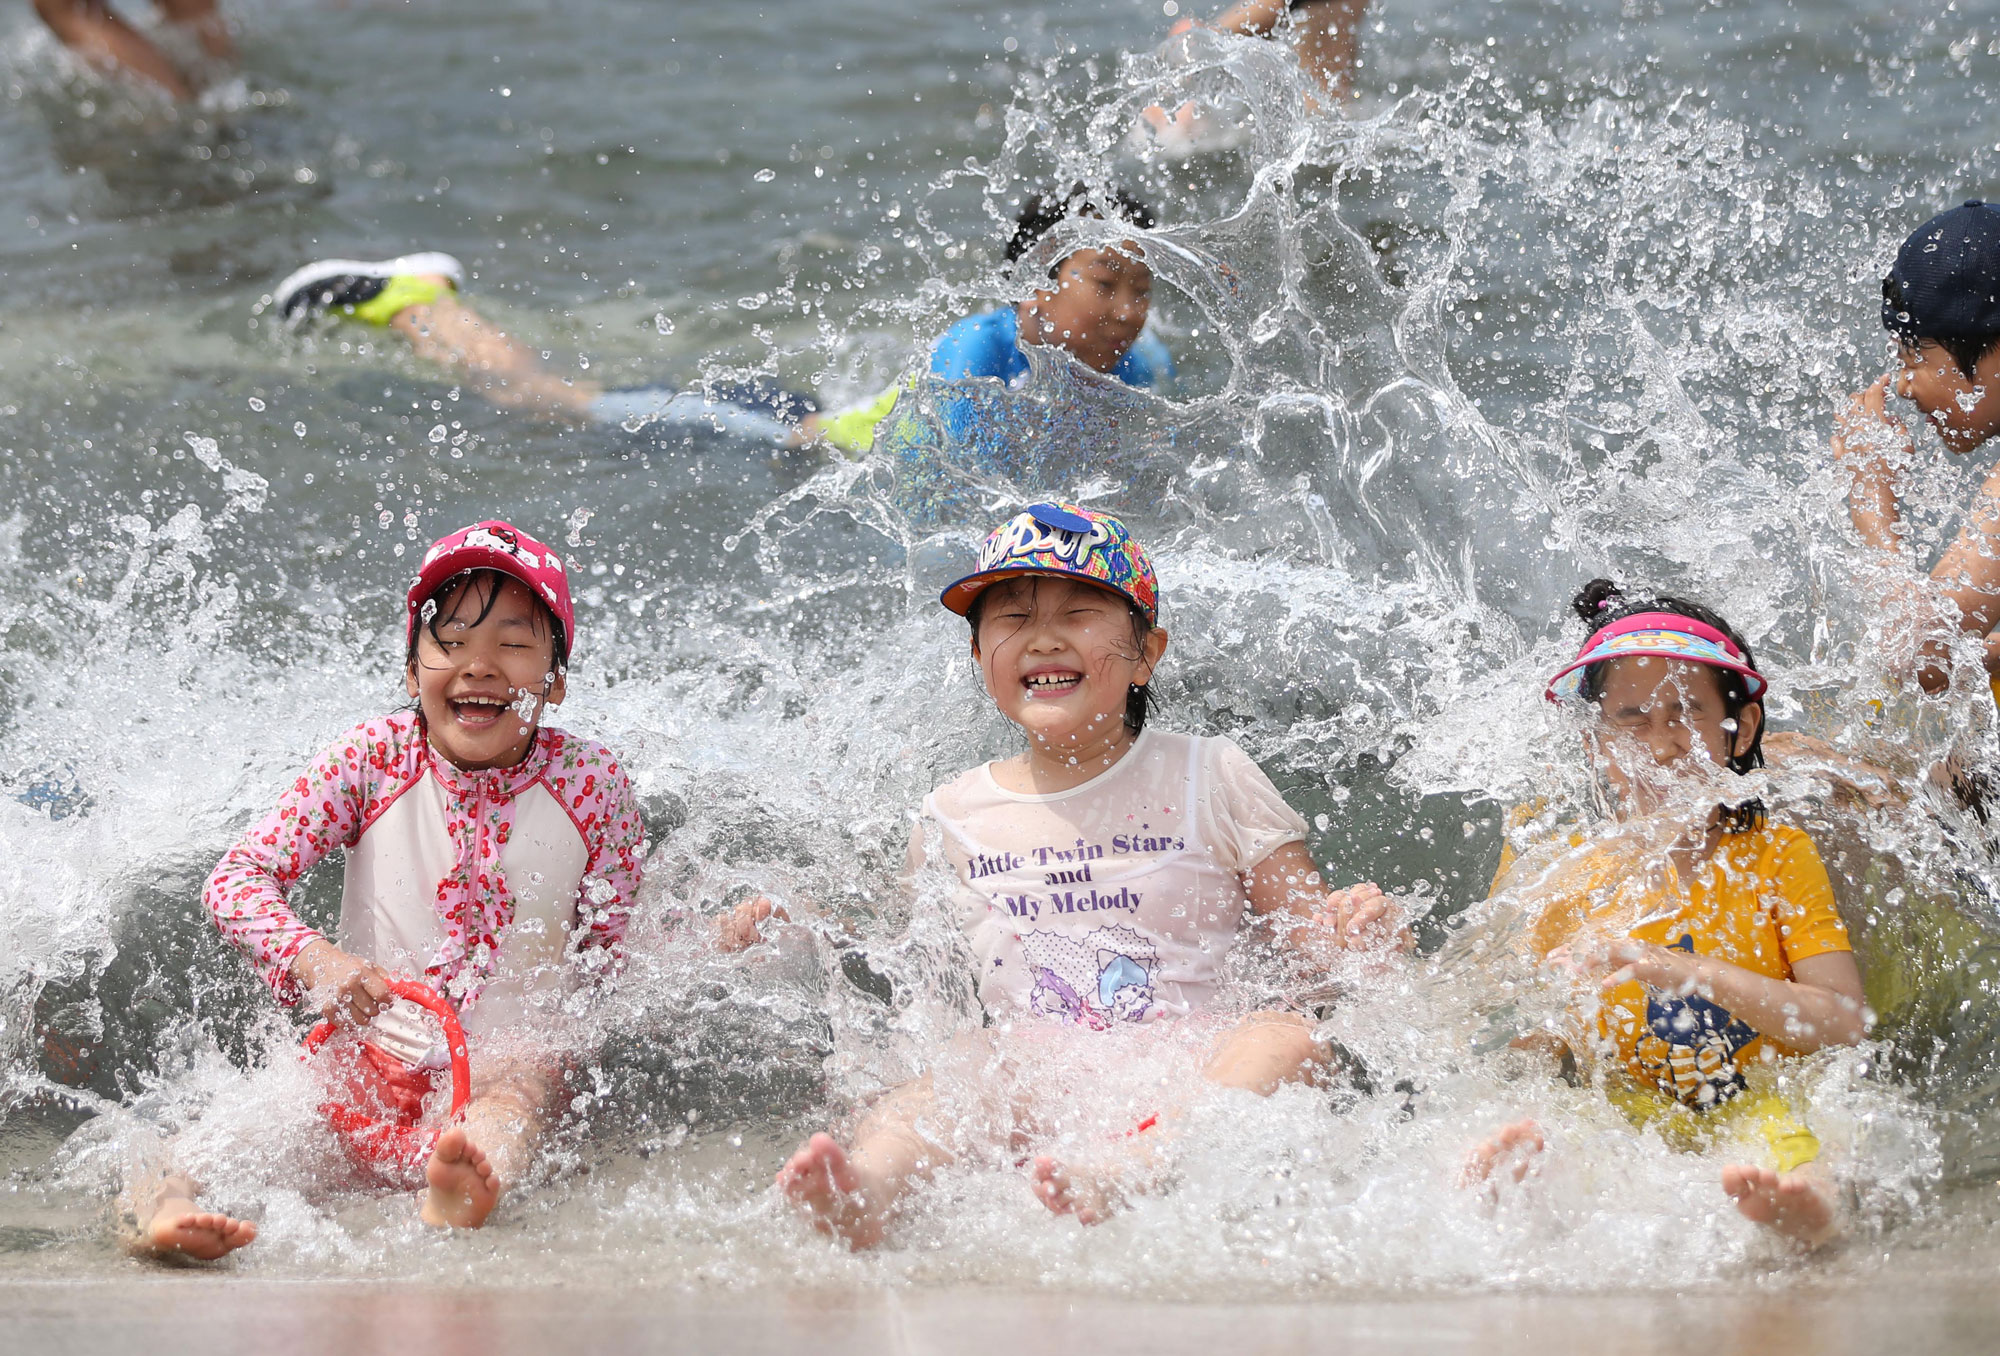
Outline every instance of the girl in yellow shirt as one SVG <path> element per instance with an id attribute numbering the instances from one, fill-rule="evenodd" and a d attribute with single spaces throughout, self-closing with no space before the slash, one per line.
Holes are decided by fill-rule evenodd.
<path id="1" fill-rule="evenodd" d="M 1805 833 L 1767 823 L 1759 801 L 1722 805 L 1706 799 L 1723 770 L 1741 774 L 1761 765 L 1766 683 L 1740 634 L 1709 609 L 1668 597 L 1628 603 L 1609 581 L 1595 580 L 1574 601 L 1593 634 L 1548 687 L 1549 700 L 1595 705 L 1586 751 L 1607 792 L 1615 826 L 1560 853 L 1503 863 L 1496 885 L 1518 895 L 1531 919 L 1526 942 L 1578 984 L 1563 1038 L 1541 1032 L 1522 1042 L 1597 1063 L 1607 1095 L 1637 1123 L 1657 1126 L 1670 1142 L 1697 1148 L 1729 1131 L 1763 1139 L 1765 1162 L 1725 1165 L 1720 1184 L 1747 1218 L 1809 1245 L 1825 1241 L 1837 1228 L 1832 1185 L 1816 1165 L 1819 1143 L 1775 1088 L 1771 1066 L 1784 1057 L 1863 1039 L 1862 982 L 1819 855 Z M 1534 1122 L 1523 1120 L 1475 1147 L 1465 1170 L 1468 1183 L 1525 1177 L 1544 1144 Z"/>

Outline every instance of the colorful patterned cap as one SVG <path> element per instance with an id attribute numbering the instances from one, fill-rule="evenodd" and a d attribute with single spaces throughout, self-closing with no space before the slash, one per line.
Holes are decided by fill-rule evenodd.
<path id="1" fill-rule="evenodd" d="M 1026 575 L 1077 578 L 1112 590 L 1137 606 L 1150 626 L 1158 621 L 1158 582 L 1149 556 L 1117 517 L 1069 504 L 1035 503 L 989 535 L 981 551 L 978 570 L 946 587 L 939 599 L 953 613 L 966 616 L 975 598 L 986 588 L 1011 576 Z"/>
<path id="2" fill-rule="evenodd" d="M 407 639 L 414 642 L 421 607 L 446 581 L 471 570 L 490 569 L 520 580 L 548 606 L 561 628 L 563 650 L 574 644 L 574 611 L 561 554 L 503 521 L 489 520 L 441 538 L 429 548 L 407 593 Z"/>
<path id="3" fill-rule="evenodd" d="M 1656 656 L 1703 664 L 1739 674 L 1745 678 L 1748 698 L 1760 698 L 1768 686 L 1765 678 L 1749 665 L 1742 650 L 1721 631 L 1695 618 L 1675 613 L 1647 612 L 1624 617 L 1598 630 L 1587 640 L 1575 659 L 1551 678 L 1545 695 L 1552 703 L 1573 699 L 1580 694 L 1586 668 L 1609 659 L 1636 656 Z"/>

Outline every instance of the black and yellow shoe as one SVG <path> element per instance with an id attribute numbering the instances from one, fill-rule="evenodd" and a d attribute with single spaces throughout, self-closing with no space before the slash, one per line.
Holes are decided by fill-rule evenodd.
<path id="1" fill-rule="evenodd" d="M 340 259 L 321 260 L 294 271 L 276 287 L 269 302 L 288 325 L 296 327 L 324 313 L 383 326 L 405 308 L 435 301 L 446 290 L 456 291 L 463 281 L 464 267 L 454 256 L 439 252 L 424 252 L 374 262 Z M 440 277 L 449 280 L 445 286 L 434 280 Z"/>

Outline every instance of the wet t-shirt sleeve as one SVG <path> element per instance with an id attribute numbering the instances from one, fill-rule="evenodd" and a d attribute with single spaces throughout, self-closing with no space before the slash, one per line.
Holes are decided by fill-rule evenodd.
<path id="1" fill-rule="evenodd" d="M 608 748 L 570 736 L 554 756 L 549 783 L 577 827 L 589 854 L 579 887 L 578 924 L 582 932 L 578 951 L 585 969 L 597 971 L 616 963 L 642 878 L 644 831 L 636 797 L 621 765 Z"/>
<path id="2" fill-rule="evenodd" d="M 1215 852 L 1217 865 L 1239 873 L 1249 871 L 1278 848 L 1292 842 L 1303 842 L 1307 836 L 1306 823 L 1284 800 L 1263 770 L 1229 739 L 1218 737 L 1201 741 L 1204 764 L 1201 780 L 1203 835 Z"/>
<path id="3" fill-rule="evenodd" d="M 1784 955 L 1789 965 L 1822 954 L 1853 950 L 1836 907 L 1828 875 L 1811 838 L 1796 829 L 1774 830 L 1778 841 L 1769 873 L 1777 900 L 1775 918 Z"/>
<path id="4" fill-rule="evenodd" d="M 286 896 L 306 873 L 335 850 L 353 846 L 399 779 L 408 733 L 406 718 L 393 717 L 359 726 L 321 753 L 282 795 L 274 809 L 227 851 L 204 887 L 203 904 L 224 936 L 245 954 L 282 1003 L 295 1003 L 301 995 L 290 969 L 300 950 L 323 935 L 306 924 L 290 909 Z"/>

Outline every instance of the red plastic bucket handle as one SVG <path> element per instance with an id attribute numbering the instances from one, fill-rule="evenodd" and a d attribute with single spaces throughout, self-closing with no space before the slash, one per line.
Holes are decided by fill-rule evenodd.
<path id="1" fill-rule="evenodd" d="M 471 1092 L 468 1048 L 458 1015 L 451 1003 L 429 986 L 415 981 L 393 979 L 388 983 L 391 993 L 425 1008 L 439 1018 L 448 1048 L 452 1085 L 451 1116 L 457 1119 L 469 1101 Z M 338 1029 L 335 1023 L 329 1020 L 317 1024 L 304 1039 L 304 1049 L 309 1053 L 318 1050 Z"/>

